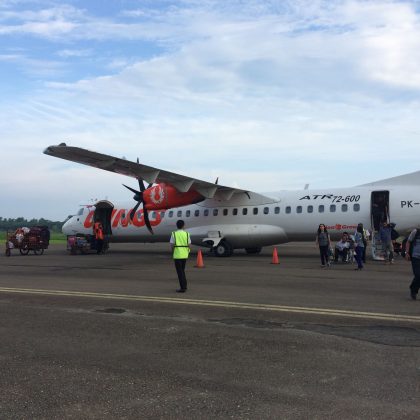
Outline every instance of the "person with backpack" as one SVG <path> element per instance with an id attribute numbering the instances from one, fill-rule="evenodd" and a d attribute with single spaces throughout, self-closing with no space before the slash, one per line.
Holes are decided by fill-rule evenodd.
<path id="1" fill-rule="evenodd" d="M 319 246 L 320 255 L 321 261 L 321 267 L 324 268 L 327 266 L 329 267 L 330 266 L 329 255 L 329 251 L 331 243 L 329 234 L 324 224 L 320 224 L 318 228 L 316 239 L 316 245 Z"/>
<path id="2" fill-rule="evenodd" d="M 412 231 L 409 236 L 406 243 L 406 250 L 405 257 L 409 262 L 411 259 L 412 268 L 414 277 L 410 285 L 410 294 L 412 299 L 416 301 L 420 286 L 420 227 Z"/>

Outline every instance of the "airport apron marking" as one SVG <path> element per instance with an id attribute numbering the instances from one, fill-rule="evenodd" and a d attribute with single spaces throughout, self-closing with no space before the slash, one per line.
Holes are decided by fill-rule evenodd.
<path id="1" fill-rule="evenodd" d="M 284 312 L 332 316 L 339 317 L 344 317 L 381 320 L 396 321 L 400 321 L 420 323 L 420 316 L 379 313 L 320 308 L 298 307 L 278 305 L 246 303 L 225 301 L 199 300 L 193 299 L 129 295 L 100 293 L 52 290 L 34 289 L 14 288 L 0 287 L 0 292 L 7 293 L 13 293 L 46 295 L 72 297 L 81 297 L 105 299 L 111 299 L 150 302 L 180 304 L 215 307 L 261 310 L 263 311 Z"/>

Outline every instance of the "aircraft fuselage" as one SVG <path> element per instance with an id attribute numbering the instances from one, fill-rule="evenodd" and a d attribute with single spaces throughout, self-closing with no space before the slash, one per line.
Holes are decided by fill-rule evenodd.
<path id="1" fill-rule="evenodd" d="M 160 211 L 149 211 L 149 217 L 154 233 L 150 233 L 145 226 L 141 210 L 137 211 L 132 221 L 129 214 L 135 203 L 115 203 L 107 201 L 97 202 L 97 209 L 102 206 L 108 207 L 110 234 L 109 238 L 111 242 L 167 242 L 172 231 L 176 229 L 175 223 L 179 219 L 183 219 L 195 245 L 203 245 L 203 240 L 210 238 L 222 238 L 228 241 L 233 248 L 254 248 L 294 241 L 303 241 L 314 240 L 319 223 L 324 223 L 331 235 L 332 239 L 336 239 L 345 231 L 353 233 L 360 222 L 367 228 L 372 229 L 372 202 L 374 195 L 384 193 L 387 198 L 386 208 L 388 220 L 396 224 L 398 231 L 403 234 L 420 224 L 420 187 L 414 186 L 368 187 L 367 186 L 337 189 L 282 191 L 261 195 L 253 193 L 234 196 L 231 200 L 208 199 L 196 204 Z M 95 215 L 95 208 L 84 207 L 63 225 L 63 232 L 68 235 L 75 234 L 91 234 Z"/>

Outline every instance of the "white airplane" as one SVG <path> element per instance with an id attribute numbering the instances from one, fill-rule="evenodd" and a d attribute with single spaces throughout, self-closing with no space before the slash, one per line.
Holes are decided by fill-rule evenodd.
<path id="1" fill-rule="evenodd" d="M 63 144 L 45 148 L 45 154 L 128 176 L 138 180 L 139 190 L 123 185 L 134 193 L 134 203 L 117 203 L 106 200 L 97 201 L 93 207 L 84 206 L 63 225 L 63 233 L 68 235 L 81 234 L 92 234 L 93 221 L 101 221 L 110 242 L 168 242 L 171 231 L 176 229 L 175 224 L 178 219 L 184 219 L 193 244 L 211 247 L 217 256 L 230 256 L 234 249 L 245 249 L 247 253 L 259 253 L 262 247 L 294 241 L 314 241 L 319 223 L 325 223 L 333 240 L 338 239 L 345 230 L 352 235 L 359 222 L 375 233 L 381 220 L 393 221 L 400 233 L 406 233 L 420 224 L 420 171 L 359 186 L 349 188 L 310 190 L 282 191 L 261 194 L 199 180 L 127 160 Z M 382 259 L 375 243 L 376 234 L 372 236 L 372 253 L 374 259 Z M 148 182 L 147 188 L 142 181 Z"/>

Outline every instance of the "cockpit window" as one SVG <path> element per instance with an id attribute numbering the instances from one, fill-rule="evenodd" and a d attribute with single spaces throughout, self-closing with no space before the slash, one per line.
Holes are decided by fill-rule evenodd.
<path id="1" fill-rule="evenodd" d="M 77 213 L 77 216 L 79 216 L 83 215 L 84 209 L 84 207 L 83 207 L 79 209 Z"/>

